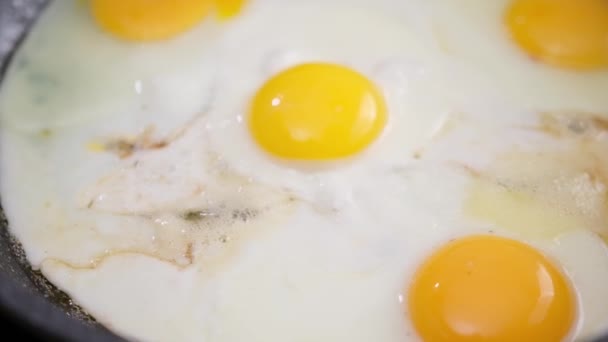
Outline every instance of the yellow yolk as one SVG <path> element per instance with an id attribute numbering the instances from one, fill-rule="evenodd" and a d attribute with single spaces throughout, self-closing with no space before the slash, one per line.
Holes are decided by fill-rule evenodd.
<path id="1" fill-rule="evenodd" d="M 211 12 L 215 7 L 220 18 L 225 19 L 238 15 L 246 0 L 114 0 L 91 0 L 91 11 L 98 24 L 107 31 L 120 38 L 133 41 L 153 41 L 171 38 L 192 28 Z"/>
<path id="2" fill-rule="evenodd" d="M 532 57 L 548 64 L 563 68 L 583 70 L 588 69 L 595 69 L 608 67 L 608 1 L 604 0 L 514 0 L 506 11 L 506 23 L 516 43 Z"/>
<path id="3" fill-rule="evenodd" d="M 382 131 L 386 121 L 386 108 L 383 96 L 372 82 L 354 70 L 339 65 L 319 63 L 299 65 L 279 73 L 264 84 L 254 96 L 250 110 L 249 127 L 254 138 L 261 147 L 271 154 L 282 158 L 306 160 L 327 160 L 350 156 L 361 151 L 373 142 Z"/>
<path id="4" fill-rule="evenodd" d="M 546 257 L 528 245 L 509 239 L 492 236 L 473 236 L 451 242 L 432 255 L 418 270 L 409 288 L 408 301 L 408 311 L 415 328 L 424 341 L 441 342 L 481 341 L 494 342 L 502 341 L 535 342 L 562 341 L 571 330 L 576 314 L 575 297 L 567 279 Z"/>
<path id="5" fill-rule="evenodd" d="M 121 38 L 136 41 L 147 41 L 167 39 L 190 29 L 210 13 L 213 8 L 213 1 L 207 0 L 158 0 L 154 1 L 146 0 L 91 0 L 91 9 L 94 17 L 102 28 Z"/>
<path id="6" fill-rule="evenodd" d="M 245 3 L 245 0 L 216 0 L 216 4 L 218 12 L 219 17 L 222 19 L 227 19 L 236 16 L 241 10 Z"/>

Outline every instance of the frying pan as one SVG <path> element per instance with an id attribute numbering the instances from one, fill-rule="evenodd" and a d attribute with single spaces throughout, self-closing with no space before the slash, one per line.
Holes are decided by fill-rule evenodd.
<path id="1" fill-rule="evenodd" d="M 22 248 L 8 230 L 8 223 L 2 209 L 0 200 L 0 316 L 22 330 L 42 340 L 53 341 L 125 342 L 125 340 L 107 330 L 73 303 L 67 295 L 48 282 L 39 272 L 32 270 L 26 259 Z M 49 1 L 45 0 L 0 0 L 0 83 L 5 73 L 13 53 L 26 34 L 32 24 Z"/>
<path id="2" fill-rule="evenodd" d="M 59 341 L 124 342 L 125 340 L 114 334 L 99 324 L 70 300 L 69 296 L 59 290 L 44 278 L 39 272 L 32 270 L 18 241 L 10 234 L 7 221 L 3 213 L 0 200 L 0 316 L 45 341 Z M 13 53 L 25 36 L 32 25 L 49 0 L 0 0 L 0 83 Z M 589 342 L 608 342 L 607 334 Z"/>

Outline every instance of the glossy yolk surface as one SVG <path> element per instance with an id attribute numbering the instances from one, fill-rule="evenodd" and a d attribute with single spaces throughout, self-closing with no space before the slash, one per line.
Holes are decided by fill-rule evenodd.
<path id="1" fill-rule="evenodd" d="M 604 68 L 608 67 L 608 1 L 602 0 L 514 0 L 507 9 L 506 16 L 506 23 L 516 43 L 533 58 L 554 66 L 566 69 L 584 70 Z"/>
<path id="2" fill-rule="evenodd" d="M 561 341 L 570 331 L 576 316 L 576 301 L 568 280 L 547 258 L 528 245 L 513 240 L 492 236 L 473 236 L 451 242 L 432 255 L 418 270 L 408 290 L 408 310 L 411 319 L 422 340 L 435 342 L 446 341 L 456 342 L 465 341 L 516 341 L 520 342 L 535 341 Z"/>
<path id="3" fill-rule="evenodd" d="M 253 98 L 250 109 L 249 127 L 253 137 L 262 148 L 271 154 L 282 158 L 306 160 L 325 160 L 346 157 L 360 152 L 377 138 L 386 124 L 386 108 L 383 96 L 373 83 L 358 72 L 340 65 L 320 63 L 311 63 L 296 66 L 281 72 L 266 82 L 258 91 Z"/>
<path id="4" fill-rule="evenodd" d="M 169 39 L 192 28 L 215 9 L 223 20 L 238 14 L 245 2 L 244 0 L 91 0 L 91 11 L 97 23 L 108 32 L 120 38 L 132 41 L 153 41 Z"/>
<path id="5" fill-rule="evenodd" d="M 238 15 L 245 4 L 245 0 L 216 0 L 216 3 L 218 14 L 221 19 L 228 19 Z"/>

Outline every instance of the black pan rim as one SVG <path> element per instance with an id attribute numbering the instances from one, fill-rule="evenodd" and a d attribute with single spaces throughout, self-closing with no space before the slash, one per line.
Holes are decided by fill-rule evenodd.
<path id="1" fill-rule="evenodd" d="M 83 341 L 106 342 L 120 342 L 125 340 L 101 326 L 95 325 L 72 316 L 66 311 L 62 309 L 41 293 L 34 291 L 7 274 L 0 272 L 0 316 L 7 321 L 33 337 L 53 341 Z M 27 37 L 30 28 L 50 1 L 45 1 L 38 11 L 24 27 L 23 32 L 17 37 L 13 45 L 6 55 L 0 57 L 0 86 L 18 48 Z M 2 224 L 0 228 L 2 237 L 10 241 L 16 241 L 8 228 L 8 222 L 5 218 L 0 199 L 0 217 Z M 33 272 L 28 265 L 21 265 L 25 273 Z M 16 255 L 15 259 L 21 259 Z M 10 254 L 15 254 L 12 250 Z"/>
<path id="2" fill-rule="evenodd" d="M 21 286 L 15 281 L 0 273 L 0 314 L 21 330 L 41 339 L 57 341 L 81 341 L 104 342 L 118 342 L 124 340 L 111 332 L 89 325 L 70 316 L 47 300 L 41 295 Z"/>
<path id="3" fill-rule="evenodd" d="M 34 337 L 47 341 L 79 341 L 102 342 L 121 342 L 126 340 L 102 326 L 86 322 L 71 315 L 42 294 L 27 287 L 3 272 L 0 272 L 0 316 L 20 329 L 29 333 Z M 27 36 L 28 32 L 40 13 L 52 0 L 48 0 L 40 10 L 27 25 L 6 56 L 0 56 L 0 87 L 6 72 L 10 65 L 16 51 Z M 608 332 L 599 338 L 588 340 L 580 340 L 580 342 L 608 342 Z M 2 235 L 8 235 L 12 238 L 8 229 L 8 225 L 0 225 L 0 229 L 4 230 Z M 0 219 L 4 216 L 0 197 Z M 25 272 L 32 272 L 26 268 Z M 28 265 L 22 265 L 25 269 Z"/>

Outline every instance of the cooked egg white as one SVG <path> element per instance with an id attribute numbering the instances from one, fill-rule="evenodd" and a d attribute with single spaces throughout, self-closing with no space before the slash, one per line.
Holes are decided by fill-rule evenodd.
<path id="1" fill-rule="evenodd" d="M 606 332 L 605 307 L 594 303 L 601 296 L 594 277 L 602 277 L 606 270 L 607 253 L 605 221 L 606 209 L 606 193 L 605 162 L 602 152 L 606 144 L 603 119 L 581 113 L 566 112 L 538 115 L 535 123 L 502 126 L 499 131 L 489 130 L 495 142 L 491 148 L 486 147 L 476 152 L 477 158 L 461 155 L 458 162 L 472 177 L 463 206 L 463 214 L 471 220 L 471 225 L 483 229 L 488 229 L 498 234 L 524 241 L 544 251 L 560 263 L 571 280 L 579 301 L 579 317 L 571 336 L 581 339 L 589 339 Z M 453 135 L 438 144 L 450 143 L 453 139 L 462 139 L 466 133 L 454 130 Z M 592 267 L 594 272 L 582 272 Z M 588 311 L 602 312 L 599 316 Z M 580 252 L 584 244 L 585 252 Z M 491 154 L 484 154 L 491 149 Z"/>
<path id="2" fill-rule="evenodd" d="M 489 49 L 468 50 L 478 37 L 470 31 L 477 22 L 479 32 L 496 33 L 496 27 L 463 10 L 473 5 L 457 7 L 449 19 L 439 9 L 440 1 L 298 1 L 261 0 L 235 3 L 242 10 L 226 21 L 210 16 L 170 40 L 129 42 L 101 29 L 82 2 L 53 2 L 13 60 L 0 94 L 0 192 L 12 233 L 21 241 L 31 264 L 104 325 L 128 339 L 150 341 L 421 341 L 408 308 L 408 289 L 419 266 L 436 250 L 452 240 L 480 233 L 518 239 L 548 256 L 572 287 L 576 317 L 566 339 L 591 337 L 608 329 L 605 284 L 608 280 L 608 253 L 599 222 L 604 216 L 602 179 L 578 177 L 588 172 L 589 161 L 604 143 L 605 126 L 588 114 L 565 118 L 550 111 L 542 115 L 530 109 L 543 101 L 543 108 L 608 110 L 596 89 L 602 74 L 574 76 L 531 63 L 511 51 L 490 62 L 482 58 Z M 325 160 L 293 160 L 274 155 L 257 142 L 249 124 L 252 99 L 269 79 L 297 65 L 310 62 L 342 65 L 372 83 L 386 104 L 386 123 L 379 135 L 348 157 Z M 535 168 L 525 167 L 538 150 L 551 157 L 535 159 L 552 178 L 583 182 L 556 190 Z M 498 16 L 490 4 L 474 10 Z M 496 50 L 513 48 L 495 36 Z M 595 146 L 580 156 L 574 153 L 587 144 Z M 428 18 L 441 21 L 435 30 L 428 26 Z M 594 188 L 599 191 L 580 194 L 573 190 Z M 521 187 L 504 188 L 503 179 Z M 454 32 L 441 28 L 453 22 Z M 514 85 L 528 86 L 526 93 Z"/>
<path id="3" fill-rule="evenodd" d="M 215 32 L 217 23 L 210 21 L 203 22 L 200 26 L 171 41 L 149 45 L 129 44 L 106 34 L 95 24 L 84 2 L 62 1 L 49 7 L 40 19 L 38 27 L 45 27 L 31 32 L 14 59 L 6 77 L 12 80 L 10 86 L 3 87 L 2 116 L 3 127 L 23 132 L 34 133 L 102 122 L 113 122 L 113 131 L 157 123 L 159 129 L 171 129 L 201 111 L 209 103 L 214 73 L 213 50 L 205 47 L 219 37 Z"/>
<path id="4" fill-rule="evenodd" d="M 339 206 L 348 201 L 353 190 L 352 185 L 365 182 L 370 178 L 374 168 L 385 168 L 411 162 L 418 151 L 429 141 L 448 117 L 478 105 L 467 94 L 473 93 L 488 99 L 496 96 L 481 86 L 476 75 L 466 74 L 441 56 L 433 45 L 416 37 L 409 22 L 403 20 L 409 13 L 407 6 L 396 6 L 391 13 L 385 4 L 370 4 L 362 1 L 355 6 L 348 6 L 342 3 L 299 3 L 285 2 L 252 4 L 252 9 L 232 25 L 219 44 L 218 53 L 222 61 L 218 72 L 217 93 L 227 95 L 216 97 L 206 115 L 206 140 L 224 162 L 257 180 L 292 190 L 303 199 L 312 200 L 315 196 L 324 198 L 328 206 Z M 335 63 L 354 69 L 375 84 L 386 102 L 387 112 L 387 123 L 381 135 L 360 153 L 340 160 L 313 165 L 274 157 L 252 142 L 252 135 L 248 124 L 251 98 L 268 79 L 298 64 L 315 62 Z M 268 18 L 281 18 L 281 33 L 277 34 L 278 26 L 263 24 Z"/>
<path id="5" fill-rule="evenodd" d="M 421 32 L 434 41 L 452 59 L 462 61 L 466 64 L 472 66 L 486 77 L 486 86 L 497 90 L 503 94 L 510 103 L 515 103 L 533 110 L 583 110 L 603 115 L 608 107 L 608 99 L 604 94 L 608 84 L 608 73 L 605 66 L 590 70 L 578 70 L 547 64 L 521 47 L 514 38 L 510 26 L 517 20 L 507 20 L 509 10 L 512 0 L 491 1 L 464 0 L 452 1 L 426 1 L 421 7 L 427 8 L 427 20 Z M 599 19 L 585 17 L 585 13 L 597 13 L 598 18 L 605 14 L 602 1 L 579 1 L 571 7 L 567 7 L 567 2 L 562 14 L 564 20 L 554 19 L 555 27 L 538 27 L 538 32 L 546 32 L 546 39 L 563 36 L 571 31 L 573 36 L 567 36 L 573 47 L 585 46 L 587 37 L 605 36 L 606 29 Z M 551 1 L 528 0 L 529 3 L 540 3 L 540 7 L 524 18 L 532 27 L 535 21 L 543 22 L 542 14 L 535 17 L 534 13 L 552 13 L 555 9 L 542 8 L 542 3 L 551 4 Z M 569 44 L 561 45 L 557 42 L 546 42 L 547 45 L 554 44 L 556 52 L 561 50 L 564 55 L 577 53 L 568 50 Z M 605 55 L 605 44 L 600 41 L 591 47 L 595 47 L 598 54 Z M 578 32 L 580 37 L 574 36 Z"/>

